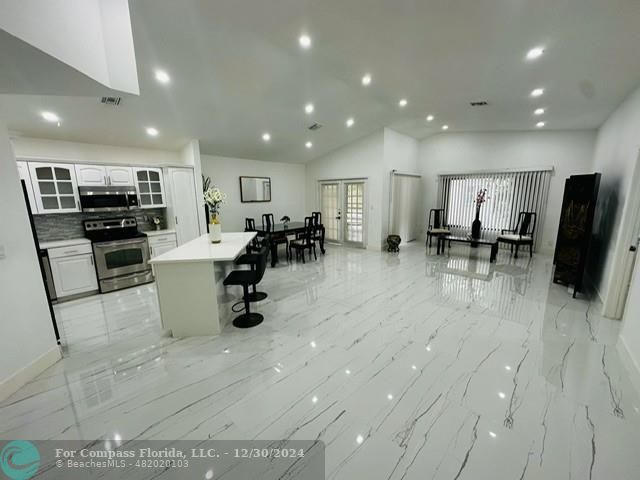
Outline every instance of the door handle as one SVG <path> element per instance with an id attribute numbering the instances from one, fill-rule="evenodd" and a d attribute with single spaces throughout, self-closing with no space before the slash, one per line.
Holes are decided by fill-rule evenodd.
<path id="1" fill-rule="evenodd" d="M 342 218 L 339 216 L 337 217 L 334 218 L 338 220 L 339 220 Z"/>
<path id="2" fill-rule="evenodd" d="M 178 218 L 179 217 L 175 216 L 175 223 L 177 226 L 178 222 Z"/>

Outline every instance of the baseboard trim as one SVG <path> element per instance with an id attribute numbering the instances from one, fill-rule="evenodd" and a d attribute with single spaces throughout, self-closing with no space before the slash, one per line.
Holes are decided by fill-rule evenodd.
<path id="1" fill-rule="evenodd" d="M 59 346 L 56 345 L 29 364 L 21 369 L 5 380 L 0 383 L 0 401 L 4 400 L 17 391 L 24 385 L 61 359 L 61 352 Z"/>
<path id="2" fill-rule="evenodd" d="M 629 374 L 632 383 L 635 388 L 637 393 L 640 394 L 640 366 L 631 354 L 628 346 L 622 337 L 619 337 L 616 346 L 622 363 Z"/>

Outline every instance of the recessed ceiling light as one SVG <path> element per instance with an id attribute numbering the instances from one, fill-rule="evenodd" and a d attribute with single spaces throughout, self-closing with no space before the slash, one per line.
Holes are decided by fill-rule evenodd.
<path id="1" fill-rule="evenodd" d="M 537 88 L 533 90 L 532 89 L 531 96 L 534 97 L 539 97 L 543 95 L 544 93 L 544 89 L 542 88 Z"/>
<path id="2" fill-rule="evenodd" d="M 166 84 L 170 83 L 170 77 L 166 71 L 158 69 L 156 69 L 155 72 L 155 77 L 158 82 L 164 84 Z"/>
<path id="3" fill-rule="evenodd" d="M 313 103 L 309 103 L 305 105 L 305 112 L 308 114 L 310 114 L 314 112 L 315 107 L 314 107 Z"/>
<path id="4" fill-rule="evenodd" d="M 535 47 L 528 51 L 527 55 L 526 56 L 527 60 L 533 60 L 537 59 L 542 56 L 544 52 L 544 48 L 542 47 Z"/>
<path id="5" fill-rule="evenodd" d="M 362 78 L 362 85 L 367 86 L 371 84 L 372 78 L 370 74 L 365 74 Z"/>
<path id="6" fill-rule="evenodd" d="M 47 111 L 43 111 L 40 115 L 44 118 L 43 119 L 49 122 L 59 122 L 60 120 L 59 116 L 56 114 L 52 112 Z"/>
<path id="7" fill-rule="evenodd" d="M 546 125 L 545 122 L 541 121 L 536 124 L 537 129 L 538 128 L 542 128 Z"/>
<path id="8" fill-rule="evenodd" d="M 428 122 L 432 122 L 433 121 L 435 117 L 433 115 L 429 115 L 426 117 L 426 121 Z"/>
<path id="9" fill-rule="evenodd" d="M 442 130 L 445 131 L 449 129 L 449 126 L 445 124 L 445 125 L 442 126 Z"/>
<path id="10" fill-rule="evenodd" d="M 299 44 L 302 48 L 307 49 L 311 47 L 312 42 L 310 37 L 306 34 L 302 34 L 299 38 Z"/>
<path id="11" fill-rule="evenodd" d="M 308 150 L 309 149 L 313 147 L 313 143 L 311 141 L 307 141 L 305 144 L 305 146 Z"/>
<path id="12" fill-rule="evenodd" d="M 270 133 L 266 132 L 262 134 L 262 137 L 263 141 L 268 142 L 271 140 L 271 136 Z"/>
<path id="13" fill-rule="evenodd" d="M 354 124 L 355 123 L 354 118 L 348 118 L 346 122 L 346 126 L 348 127 L 352 127 Z"/>
<path id="14" fill-rule="evenodd" d="M 146 129 L 146 133 L 150 136 L 154 137 L 158 136 L 159 132 L 155 127 L 147 127 Z"/>
<path id="15" fill-rule="evenodd" d="M 403 98 L 404 99 L 399 100 L 398 104 L 401 108 L 405 107 L 408 103 L 407 99 Z"/>
<path id="16" fill-rule="evenodd" d="M 539 108 L 534 111 L 534 115 L 539 116 L 544 114 L 545 113 L 545 109 L 543 108 Z"/>

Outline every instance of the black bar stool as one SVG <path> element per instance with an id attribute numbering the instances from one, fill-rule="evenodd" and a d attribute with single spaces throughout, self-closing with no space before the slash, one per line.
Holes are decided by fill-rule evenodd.
<path id="1" fill-rule="evenodd" d="M 237 265 L 250 265 L 252 273 L 257 269 L 258 262 L 260 262 L 260 258 L 262 250 L 266 250 L 267 254 L 269 250 L 266 245 L 263 245 L 257 253 L 248 253 L 241 255 L 233 262 Z M 256 285 L 254 282 L 252 285 L 252 291 L 247 294 L 250 302 L 257 302 L 266 299 L 269 295 L 265 292 L 258 292 L 256 289 Z M 266 264 L 266 257 L 265 262 Z"/>
<path id="2" fill-rule="evenodd" d="M 263 322 L 264 318 L 262 314 L 250 311 L 249 289 L 249 285 L 255 285 L 259 283 L 263 277 L 266 269 L 266 259 L 268 248 L 264 246 L 257 256 L 257 262 L 254 270 L 235 270 L 229 273 L 223 282 L 224 286 L 237 285 L 243 287 L 243 298 L 245 306 L 245 313 L 238 316 L 233 320 L 233 325 L 238 328 L 250 328 L 258 325 Z"/>

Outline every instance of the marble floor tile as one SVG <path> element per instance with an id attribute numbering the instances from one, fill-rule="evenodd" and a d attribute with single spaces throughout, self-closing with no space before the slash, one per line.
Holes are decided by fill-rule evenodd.
<path id="1" fill-rule="evenodd" d="M 261 326 L 243 331 L 227 325 L 221 336 L 179 339 L 163 336 L 154 284 L 56 305 L 55 309 L 66 347 L 64 359 L 0 404 L 0 438 L 59 439 L 322 439 L 326 444 L 326 476 L 331 479 L 639 479 L 640 401 L 615 350 L 620 323 L 602 317 L 598 303 L 571 298 L 566 288 L 551 283 L 552 263 L 548 256 L 514 259 L 501 251 L 496 264 L 490 264 L 484 249 L 453 248 L 449 256 L 436 256 L 415 242 L 392 254 L 331 246 L 317 262 L 285 264 L 268 270 L 259 288 L 270 296 L 254 308 L 266 317 Z"/>

